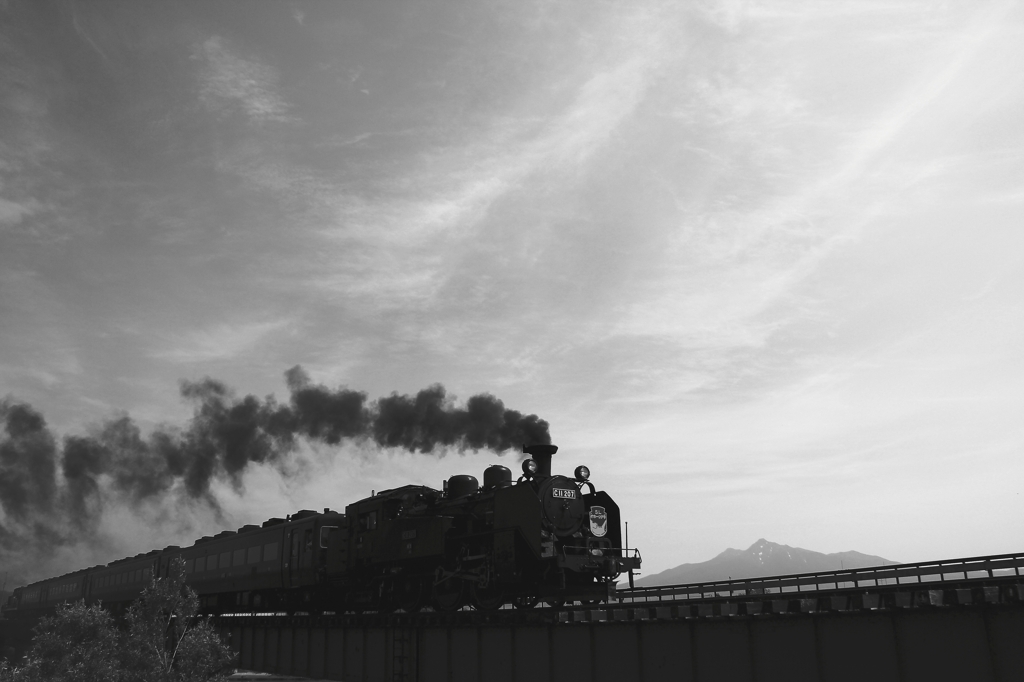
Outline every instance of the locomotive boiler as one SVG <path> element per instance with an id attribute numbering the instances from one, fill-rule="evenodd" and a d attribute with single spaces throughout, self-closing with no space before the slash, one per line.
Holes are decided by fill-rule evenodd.
<path id="1" fill-rule="evenodd" d="M 470 475 L 451 476 L 439 490 L 416 484 L 379 492 L 346 506 L 345 512 L 303 510 L 292 515 L 202 538 L 189 547 L 169 547 L 17 588 L 3 609 L 4 617 L 35 616 L 53 609 L 58 603 L 75 600 L 100 601 L 117 611 L 136 598 L 152 577 L 167 576 L 175 559 L 183 560 L 187 583 L 198 593 L 205 613 L 272 613 L 418 610 L 427 606 L 437 610 L 454 610 L 468 604 L 480 609 L 495 609 L 510 603 L 517 608 L 608 600 L 617 578 L 640 568 L 640 552 L 622 548 L 620 510 L 608 493 L 595 489 L 586 466 L 577 467 L 572 477 L 550 472 L 556 445 L 525 445 L 522 473 L 515 482 L 508 467 L 493 464 L 484 471 L 482 482 Z"/>

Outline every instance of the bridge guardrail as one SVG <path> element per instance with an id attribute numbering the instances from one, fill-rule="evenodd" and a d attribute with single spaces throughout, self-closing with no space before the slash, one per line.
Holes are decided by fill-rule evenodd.
<path id="1" fill-rule="evenodd" d="M 1024 553 L 1007 554 L 840 570 L 710 582 L 624 589 L 616 591 L 616 600 L 620 602 L 639 603 L 765 594 L 778 594 L 836 589 L 850 589 L 961 580 L 1001 578 L 1024 575 Z"/>

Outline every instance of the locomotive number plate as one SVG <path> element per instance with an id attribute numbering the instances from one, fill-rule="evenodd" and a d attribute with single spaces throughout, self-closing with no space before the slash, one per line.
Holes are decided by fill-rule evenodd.
<path id="1" fill-rule="evenodd" d="M 568 489 L 564 489 L 552 488 L 552 495 L 554 498 L 575 499 L 577 490 Z"/>

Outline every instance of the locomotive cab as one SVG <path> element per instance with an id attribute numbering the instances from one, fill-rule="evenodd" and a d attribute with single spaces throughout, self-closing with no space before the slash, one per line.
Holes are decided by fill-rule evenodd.
<path id="1" fill-rule="evenodd" d="M 384 491 L 348 506 L 347 513 L 353 524 L 351 531 L 353 568 L 372 570 L 376 566 L 396 562 L 400 564 L 443 555 L 445 534 L 451 525 L 452 517 L 425 513 L 433 501 L 441 498 L 437 490 L 424 486 L 409 485 L 397 489 Z"/>

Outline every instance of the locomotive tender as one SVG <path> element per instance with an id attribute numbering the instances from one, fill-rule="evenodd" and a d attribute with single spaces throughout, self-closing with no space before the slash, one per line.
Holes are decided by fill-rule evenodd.
<path id="1" fill-rule="evenodd" d="M 474 476 L 456 475 L 445 481 L 441 491 L 417 484 L 384 491 L 349 505 L 344 514 L 325 509 L 323 513 L 306 510 L 198 540 L 189 548 L 173 546 L 17 588 L 2 609 L 5 618 L 34 617 L 51 611 L 60 603 L 85 599 L 88 604 L 99 601 L 116 610 L 125 608 L 153 578 L 167 576 L 172 560 L 183 559 L 187 583 L 199 594 L 204 613 L 321 612 L 416 610 L 428 605 L 437 610 L 455 610 L 468 603 L 480 609 L 494 609 L 510 603 L 519 608 L 530 608 L 542 601 L 555 606 L 568 601 L 594 602 L 608 599 L 618 576 L 640 567 L 639 551 L 622 549 L 619 509 L 608 493 L 595 489 L 586 466 L 577 467 L 573 478 L 551 474 L 551 459 L 557 445 L 531 445 L 522 450 L 533 457 L 522 462 L 523 475 L 514 483 L 509 468 L 494 464 L 484 471 L 482 488 Z"/>

